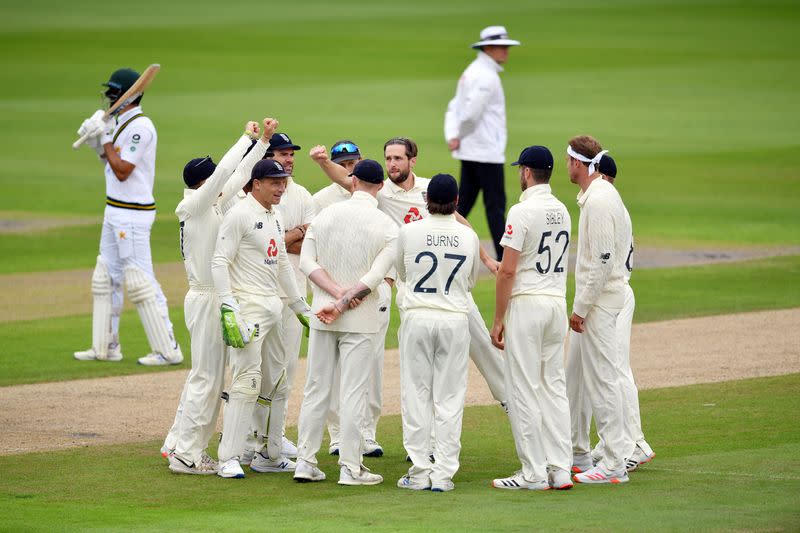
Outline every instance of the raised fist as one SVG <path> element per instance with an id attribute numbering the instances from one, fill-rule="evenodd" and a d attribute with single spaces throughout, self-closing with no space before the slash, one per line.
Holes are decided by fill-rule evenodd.
<path id="1" fill-rule="evenodd" d="M 249 137 L 254 140 L 258 138 L 260 131 L 259 124 L 255 121 L 248 121 L 245 127 L 244 133 Z"/>
<path id="2" fill-rule="evenodd" d="M 325 145 L 316 145 L 310 150 L 309 155 L 315 162 L 320 163 L 325 161 L 329 159 L 329 158 Z"/>
<path id="3" fill-rule="evenodd" d="M 264 129 L 263 133 L 262 138 L 265 142 L 268 142 L 277 129 L 279 125 L 279 121 L 274 118 L 268 117 L 263 119 L 263 123 Z"/>

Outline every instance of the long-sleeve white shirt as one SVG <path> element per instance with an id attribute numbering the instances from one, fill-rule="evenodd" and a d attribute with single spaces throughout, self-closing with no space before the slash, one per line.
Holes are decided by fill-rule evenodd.
<path id="1" fill-rule="evenodd" d="M 212 175 L 197 189 L 185 189 L 184 198 L 177 206 L 175 212 L 180 224 L 180 246 L 190 288 L 205 289 L 213 287 L 211 272 L 211 264 L 219 228 L 225 211 L 222 206 L 228 205 L 227 201 L 239 191 L 249 179 L 251 169 L 255 162 L 262 158 L 269 145 L 259 141 L 243 161 L 242 157 L 252 141 L 246 136 L 242 136 L 232 148 L 223 156 Z"/>
<path id="2" fill-rule="evenodd" d="M 449 102 L 445 117 L 444 131 L 446 140 L 458 138 L 461 146 L 451 154 L 455 159 L 488 163 L 504 163 L 507 139 L 505 97 L 499 74 L 504 69 L 489 56 L 483 52 L 478 52 L 478 56 L 465 70 L 459 80 L 455 97 Z"/>
<path id="3" fill-rule="evenodd" d="M 310 224 L 315 215 L 315 210 L 312 197 L 306 188 L 296 182 L 290 176 L 287 180 L 287 186 L 280 203 L 275 207 L 280 212 L 285 232 L 301 225 Z M 305 295 L 307 287 L 306 277 L 299 268 L 300 254 L 289 253 L 288 257 L 295 276 L 296 283 L 300 291 Z M 286 297 L 285 293 L 281 290 L 280 297 Z"/>
<path id="4" fill-rule="evenodd" d="M 217 239 L 211 268 L 215 290 L 221 301 L 234 296 L 279 296 L 279 283 L 290 300 L 299 299 L 300 295 L 291 266 L 288 259 L 284 241 L 284 225 L 276 208 L 266 209 L 249 193 L 243 200 L 235 205 L 224 217 Z"/>
<path id="5" fill-rule="evenodd" d="M 578 204 L 580 208 L 578 250 L 576 269 L 576 290 L 573 312 L 582 317 L 586 317 L 591 307 L 595 305 L 615 309 L 622 308 L 624 301 L 625 265 L 632 233 L 630 219 L 625 217 L 625 208 L 621 198 L 614 186 L 601 178 L 597 178 L 592 181 L 587 189 L 578 194 Z"/>
<path id="6" fill-rule="evenodd" d="M 566 294 L 567 266 L 569 255 L 568 250 L 571 228 L 571 220 L 566 206 L 553 195 L 549 184 L 539 184 L 524 190 L 519 203 L 511 207 L 507 218 L 506 229 L 500 241 L 501 246 L 512 248 L 520 252 L 518 264 L 511 295 L 547 295 L 565 298 Z"/>
<path id="7" fill-rule="evenodd" d="M 355 191 L 351 199 L 331 205 L 316 216 L 308 229 L 301 252 L 301 269 L 307 276 L 319 269 L 324 269 L 341 288 L 348 289 L 361 281 L 373 291 L 354 309 L 348 310 L 330 325 L 326 325 L 313 316 L 309 324 L 315 329 L 359 333 L 374 333 L 378 331 L 378 303 L 376 289 L 392 266 L 396 255 L 397 227 L 388 216 L 377 209 L 378 202 L 374 197 L 364 191 Z M 312 282 L 313 293 L 312 312 L 316 311 L 335 300 L 332 296 Z"/>
<path id="8" fill-rule="evenodd" d="M 404 225 L 399 231 L 396 266 L 398 279 L 406 283 L 406 291 L 402 303 L 403 310 L 420 309 L 431 309 L 466 314 L 470 307 L 469 293 L 476 281 L 480 265 L 478 236 L 472 229 L 456 221 L 454 215 L 430 215 L 423 219 Z"/>

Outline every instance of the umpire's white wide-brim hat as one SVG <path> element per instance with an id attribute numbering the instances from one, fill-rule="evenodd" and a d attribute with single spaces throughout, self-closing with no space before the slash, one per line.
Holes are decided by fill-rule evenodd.
<path id="1" fill-rule="evenodd" d="M 480 33 L 480 41 L 479 41 L 470 46 L 476 48 L 489 45 L 502 46 L 516 46 L 521 44 L 519 41 L 508 38 L 508 32 L 504 26 L 490 26 L 483 29 Z"/>

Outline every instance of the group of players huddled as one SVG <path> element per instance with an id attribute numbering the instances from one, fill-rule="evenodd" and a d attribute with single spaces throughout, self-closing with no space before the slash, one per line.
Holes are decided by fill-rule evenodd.
<path id="1" fill-rule="evenodd" d="M 567 315 L 566 284 L 572 225 L 568 210 L 550 191 L 553 155 L 545 146 L 529 146 L 518 155 L 520 202 L 510 209 L 501 243 L 504 252 L 501 263 L 488 256 L 467 221 L 456 212 L 459 186 L 448 173 L 426 178 L 414 174 L 419 148 L 410 138 L 394 137 L 384 143 L 384 164 L 365 158 L 350 139 L 310 149 L 309 156 L 333 182 L 313 195 L 293 178 L 295 153 L 300 149 L 271 117 L 251 123 L 216 165 L 209 156 L 193 159 L 184 166 L 185 194 L 175 211 L 180 224 L 180 245 L 189 284 L 183 310 L 191 339 L 192 366 L 162 452 L 173 472 L 244 478 L 243 465 L 263 473 L 293 472 L 295 481 L 312 482 L 326 479 L 316 460 L 327 422 L 331 454 L 339 455 L 339 485 L 375 485 L 384 479 L 364 466 L 362 458 L 384 455 L 375 433 L 381 410 L 382 367 L 393 292 L 401 321 L 399 336 L 403 444 L 412 465 L 396 486 L 413 490 L 450 491 L 459 466 L 462 418 L 470 357 L 509 417 L 522 470 L 492 483 L 497 489 L 570 489 L 576 483 L 627 483 L 628 473 L 655 456 L 642 434 L 637 393 L 630 367 L 629 347 L 634 298 L 629 284 L 633 247 L 631 219 L 614 185 L 616 163 L 593 137 L 582 135 L 569 140 L 566 156 L 569 179 L 580 188 L 575 297 L 571 317 Z M 74 354 L 80 360 L 121 360 L 118 329 L 123 279 L 139 311 L 153 351 L 140 364 L 177 364 L 183 359 L 166 312 L 166 301 L 152 272 L 148 238 L 155 207 L 152 195 L 156 132 L 135 101 L 124 107 L 118 120 L 87 119 L 80 128 L 106 165 L 107 202 L 100 256 L 92 282 L 95 303 L 92 349 Z M 304 330 L 309 338 L 307 373 L 295 445 L 284 436 L 286 409 Z M 489 332 L 471 295 L 482 262 L 497 281 L 494 324 Z M 216 461 L 206 452 L 223 398 L 223 429 Z M 589 427 L 593 414 L 601 442 L 590 450 Z M 230 386 L 223 392 L 226 366 L 230 366 Z M 305 302 L 309 285 L 314 295 L 310 306 Z"/>

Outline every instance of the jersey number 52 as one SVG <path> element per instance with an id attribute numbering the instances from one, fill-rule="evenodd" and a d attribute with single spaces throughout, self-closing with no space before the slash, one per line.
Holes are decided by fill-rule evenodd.
<path id="1" fill-rule="evenodd" d="M 547 231 L 542 234 L 539 246 L 538 253 L 543 259 L 545 252 L 547 256 L 547 262 L 544 266 L 541 261 L 537 261 L 536 265 L 537 271 L 541 274 L 546 274 L 550 271 L 552 260 L 552 253 L 550 248 L 550 244 L 545 243 L 546 239 L 552 236 L 552 232 Z M 553 240 L 558 245 L 562 239 L 564 241 L 562 250 L 554 265 L 553 272 L 560 273 L 564 271 L 564 267 L 560 265 L 569 244 L 569 233 L 566 231 L 560 231 Z"/>

